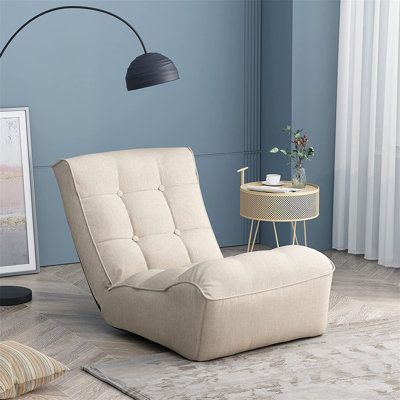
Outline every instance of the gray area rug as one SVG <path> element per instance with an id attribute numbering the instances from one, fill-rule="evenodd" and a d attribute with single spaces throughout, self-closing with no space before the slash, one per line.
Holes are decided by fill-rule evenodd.
<path id="1" fill-rule="evenodd" d="M 191 362 L 171 352 L 125 359 L 116 359 L 87 366 L 83 369 L 103 381 L 110 384 L 134 399 L 141 400 L 164 400 L 171 399 L 182 400 L 219 399 L 239 400 L 262 399 L 290 400 L 341 399 L 361 400 L 368 399 L 399 399 L 400 391 L 400 374 L 399 351 L 400 346 L 399 321 L 391 318 L 382 311 L 347 297 L 332 293 L 330 307 L 328 331 L 322 336 L 280 344 L 208 362 Z"/>

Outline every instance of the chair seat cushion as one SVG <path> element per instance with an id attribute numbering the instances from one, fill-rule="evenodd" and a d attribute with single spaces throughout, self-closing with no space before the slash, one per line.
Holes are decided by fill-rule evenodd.
<path id="1" fill-rule="evenodd" d="M 286 246 L 270 250 L 242 254 L 235 256 L 192 264 L 181 268 L 167 269 L 155 269 L 138 272 L 122 282 L 116 284 L 111 289 L 124 286 L 136 289 L 154 291 L 165 291 L 176 285 L 183 284 L 190 284 L 196 287 L 206 299 L 219 300 L 237 296 L 249 295 L 298 284 L 332 274 L 332 264 L 322 253 L 306 247 L 298 246 Z"/>
<path id="2" fill-rule="evenodd" d="M 202 262 L 180 268 L 139 272 L 110 288 L 103 304 L 102 315 L 110 325 L 133 332 L 169 347 L 187 358 L 197 360 L 207 360 L 279 342 L 322 334 L 326 327 L 328 304 L 333 267 L 329 259 L 320 252 L 301 246 L 286 246 L 274 250 L 249 253 L 223 259 Z"/>

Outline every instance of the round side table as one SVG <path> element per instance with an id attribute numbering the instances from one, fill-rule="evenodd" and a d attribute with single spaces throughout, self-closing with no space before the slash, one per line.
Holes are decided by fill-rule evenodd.
<path id="1" fill-rule="evenodd" d="M 240 188 L 240 215 L 245 218 L 250 219 L 251 223 L 247 251 L 253 251 L 260 224 L 261 221 L 272 222 L 277 247 L 279 247 L 279 240 L 276 227 L 276 222 L 287 222 L 291 224 L 292 231 L 293 235 L 292 240 L 292 244 L 299 244 L 296 232 L 297 222 L 303 222 L 304 238 L 304 245 L 307 246 L 307 230 L 306 221 L 317 218 L 319 214 L 319 186 L 310 183 L 304 188 L 296 192 L 278 193 L 261 192 L 247 189 L 249 185 L 254 186 L 262 186 L 262 182 L 243 183 L 243 178 Z M 292 188 L 292 183 L 285 181 L 283 187 Z"/>

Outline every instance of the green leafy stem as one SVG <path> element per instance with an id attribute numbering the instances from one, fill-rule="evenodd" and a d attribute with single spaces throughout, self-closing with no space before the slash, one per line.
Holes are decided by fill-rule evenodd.
<path id="1" fill-rule="evenodd" d="M 297 166 L 301 166 L 301 165 L 304 160 L 310 160 L 310 158 L 314 156 L 315 152 L 314 148 L 308 145 L 308 137 L 306 133 L 303 134 L 303 129 L 292 130 L 292 127 L 288 125 L 283 130 L 284 133 L 289 134 L 292 139 L 291 142 L 292 148 L 281 149 L 277 147 L 272 148 L 269 153 L 277 153 L 279 152 L 286 156 L 290 159 L 294 159 Z"/>

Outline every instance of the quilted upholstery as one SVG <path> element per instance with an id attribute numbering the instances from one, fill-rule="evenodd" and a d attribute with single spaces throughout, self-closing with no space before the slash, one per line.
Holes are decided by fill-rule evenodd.
<path id="1" fill-rule="evenodd" d="M 142 149 L 104 153 L 73 158 L 62 161 L 55 166 L 55 170 L 68 169 L 73 177 L 72 187 L 79 199 L 86 224 L 90 231 L 89 235 L 106 276 L 101 286 L 108 287 L 124 280 L 136 272 L 156 268 L 166 269 L 180 267 L 202 261 L 223 258 L 212 230 L 203 202 L 193 155 L 189 148 L 172 149 L 163 149 Z M 95 284 L 92 288 L 98 301 L 102 298 Z M 75 241 L 79 253 L 80 242 Z M 84 256 L 82 262 L 89 269 Z M 83 221 L 76 221 L 79 226 Z"/>
<path id="2" fill-rule="evenodd" d="M 277 249 L 223 258 L 211 227 L 204 205 L 193 155 L 189 148 L 165 148 L 161 149 L 138 149 L 81 156 L 60 161 L 54 168 L 74 242 L 91 289 L 105 320 L 112 326 L 136 333 L 168 347 L 189 359 L 207 360 L 283 341 L 322 334 L 326 327 L 329 295 L 333 269 L 329 259 L 317 251 L 299 246 L 288 246 Z"/>

